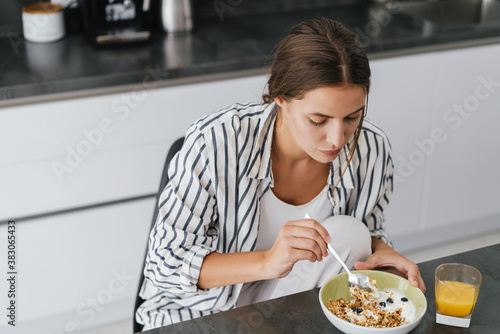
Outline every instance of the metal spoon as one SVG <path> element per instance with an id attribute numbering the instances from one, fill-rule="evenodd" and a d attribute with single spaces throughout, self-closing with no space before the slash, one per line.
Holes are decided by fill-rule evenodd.
<path id="1" fill-rule="evenodd" d="M 341 258 L 330 243 L 327 243 L 327 247 L 331 254 L 333 254 L 335 257 L 341 264 L 344 268 L 348 274 L 348 283 L 351 285 L 358 286 L 364 289 L 371 289 L 371 287 L 369 283 L 369 279 L 366 275 L 358 273 L 357 274 L 353 274 L 346 265 L 342 258 Z M 308 219 L 313 219 L 306 213 L 305 217 L 303 218 Z"/>

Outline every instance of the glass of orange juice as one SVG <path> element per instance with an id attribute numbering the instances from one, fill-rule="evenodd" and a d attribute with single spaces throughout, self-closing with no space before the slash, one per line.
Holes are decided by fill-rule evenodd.
<path id="1" fill-rule="evenodd" d="M 446 263 L 438 266 L 435 272 L 435 287 L 436 309 L 436 322 L 442 324 L 469 328 L 471 317 L 476 303 L 482 279 L 481 273 L 475 268 L 468 265 L 456 263 Z"/>

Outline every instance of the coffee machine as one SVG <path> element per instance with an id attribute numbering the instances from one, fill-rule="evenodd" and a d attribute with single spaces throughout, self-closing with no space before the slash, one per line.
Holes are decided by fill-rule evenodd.
<path id="1" fill-rule="evenodd" d="M 150 4 L 151 0 L 78 0 L 81 9 L 83 14 L 83 25 L 84 31 L 91 43 L 95 46 L 104 46 L 119 45 L 127 43 L 136 43 L 149 41 L 151 37 L 151 25 L 149 21 L 150 16 Z"/>

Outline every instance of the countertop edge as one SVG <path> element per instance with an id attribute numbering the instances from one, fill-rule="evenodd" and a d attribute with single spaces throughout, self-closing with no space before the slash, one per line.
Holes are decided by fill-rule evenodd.
<path id="1" fill-rule="evenodd" d="M 141 83 L 134 83 L 132 84 L 120 85 L 90 89 L 85 89 L 65 92 L 39 95 L 4 100 L 0 100 L 0 113 L 2 108 L 41 103 L 73 99 L 78 98 L 93 97 L 112 94 L 116 94 L 128 92 L 132 92 Z M 266 74 L 266 68 L 257 68 L 259 69 L 244 70 L 188 77 L 157 81 L 154 88 L 146 88 L 153 89 L 203 83 L 230 79 L 235 79 L 254 76 Z"/>
<path id="2" fill-rule="evenodd" d="M 372 53 L 368 53 L 369 60 L 375 60 L 395 57 L 415 55 L 420 54 L 433 52 L 448 51 L 452 50 L 469 48 L 474 47 L 486 46 L 500 43 L 500 36 L 494 37 L 480 38 L 475 40 L 469 40 L 439 44 L 427 45 L 388 51 L 376 52 Z"/>
<path id="3" fill-rule="evenodd" d="M 128 92 L 132 91 L 140 83 L 134 83 L 91 89 L 86 89 L 57 93 L 37 95 L 10 99 L 0 100 L 0 113 L 2 108 L 56 101 L 98 96 Z M 368 53 L 369 60 L 374 60 L 406 56 L 465 48 L 484 46 L 500 43 L 500 36 L 495 37 L 483 38 L 475 40 L 470 40 L 440 44 L 427 45 L 388 51 Z M 263 68 L 256 69 L 231 71 L 220 73 L 202 75 L 158 81 L 156 86 L 153 89 L 201 83 L 224 80 L 241 78 L 266 74 L 269 69 Z"/>

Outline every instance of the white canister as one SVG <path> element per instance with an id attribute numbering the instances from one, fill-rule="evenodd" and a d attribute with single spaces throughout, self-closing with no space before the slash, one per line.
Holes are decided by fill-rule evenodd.
<path id="1" fill-rule="evenodd" d="M 23 31 L 25 39 L 28 41 L 41 43 L 55 41 L 65 36 L 64 15 L 63 8 L 61 5 L 48 2 L 42 2 L 40 3 L 35 3 L 24 6 L 22 10 Z"/>

